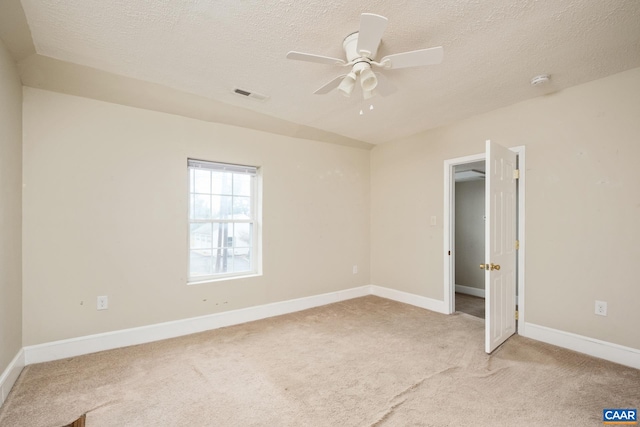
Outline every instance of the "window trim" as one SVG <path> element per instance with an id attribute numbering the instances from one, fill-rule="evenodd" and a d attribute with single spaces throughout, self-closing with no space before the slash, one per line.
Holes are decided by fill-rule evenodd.
<path id="1" fill-rule="evenodd" d="M 187 158 L 187 167 L 187 281 L 188 285 L 216 282 L 242 278 L 248 278 L 262 275 L 261 214 L 261 172 L 260 167 Z M 218 224 L 223 223 L 234 224 L 239 223 L 252 224 L 252 242 L 250 247 L 251 255 L 251 269 L 243 272 L 218 273 L 209 275 L 191 276 L 191 225 L 196 223 L 203 223 Z M 191 219 L 191 197 L 194 193 L 192 190 L 191 169 L 201 169 L 251 175 L 253 177 L 250 194 L 250 205 L 251 219 Z M 215 251 L 216 247 L 211 249 Z"/>

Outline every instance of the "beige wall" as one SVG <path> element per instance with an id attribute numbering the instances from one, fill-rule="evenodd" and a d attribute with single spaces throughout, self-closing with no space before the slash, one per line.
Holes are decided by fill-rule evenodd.
<path id="1" fill-rule="evenodd" d="M 271 134 L 26 88 L 24 103 L 24 345 L 149 324 L 344 289 L 371 283 L 443 300 L 443 161 L 448 159 L 482 152 L 487 138 L 506 146 L 526 145 L 527 206 L 526 321 L 640 349 L 640 338 L 634 325 L 640 324 L 640 291 L 633 266 L 639 257 L 640 169 L 635 166 L 640 155 L 640 68 L 552 94 L 381 146 L 369 151 Z M 264 175 L 264 276 L 186 287 L 186 157 L 260 165 Z M 609 317 L 594 316 L 594 299 L 608 301 Z M 98 312 L 95 308 L 96 295 L 109 295 L 110 310 Z M 359 275 L 350 272 L 353 264 L 359 264 Z M 437 216 L 437 224 L 429 225 L 431 215 Z"/>
<path id="2" fill-rule="evenodd" d="M 369 151 L 337 145 L 282 136 L 40 90 L 24 88 L 24 346 L 184 318 L 330 292 L 369 284 Z M 190 286 L 186 284 L 187 256 L 187 157 L 261 166 L 263 177 L 263 276 Z M 109 296 L 109 310 L 96 311 L 96 296 Z M 359 265 L 359 275 L 351 273 L 354 264 Z"/>
<path id="3" fill-rule="evenodd" d="M 19 351 L 22 346 L 21 234 L 21 185 L 22 163 L 22 86 L 14 63 L 1 39 L 0 41 L 0 237 L 0 372 L 1 374 Z"/>
<path id="4" fill-rule="evenodd" d="M 484 263 L 485 243 L 485 223 L 484 219 L 485 205 L 485 180 L 480 180 L 455 182 L 455 248 L 454 252 L 455 260 L 455 284 L 485 290 L 485 276 L 484 271 L 479 269 L 479 264 Z"/>
<path id="5" fill-rule="evenodd" d="M 485 139 L 490 139 L 505 146 L 526 145 L 526 321 L 532 323 L 640 349 L 640 335 L 637 330 L 640 320 L 640 289 L 636 267 L 640 254 L 640 167 L 640 68 L 629 71 L 478 116 L 444 127 L 373 148 L 371 163 L 371 241 L 372 283 L 443 300 L 443 160 L 483 152 Z M 594 315 L 595 299 L 608 302 L 609 316 L 603 317 Z M 430 227 L 430 215 L 437 215 L 438 225 Z"/>

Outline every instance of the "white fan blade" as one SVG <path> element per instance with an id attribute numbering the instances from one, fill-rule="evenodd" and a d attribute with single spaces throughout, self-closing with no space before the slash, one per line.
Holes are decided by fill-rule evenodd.
<path id="1" fill-rule="evenodd" d="M 375 89 L 376 93 L 380 94 L 381 96 L 385 97 L 390 95 L 397 91 L 397 87 L 390 82 L 384 74 L 378 72 L 374 72 L 377 78 L 377 84 Z"/>
<path id="2" fill-rule="evenodd" d="M 374 58 L 377 52 L 383 34 L 386 28 L 389 19 L 379 15 L 367 13 L 362 13 L 360 21 L 360 28 L 358 36 L 357 52 L 361 55 L 371 58 Z"/>
<path id="3" fill-rule="evenodd" d="M 315 91 L 314 94 L 326 94 L 338 87 L 343 79 L 346 77 L 346 73 L 345 75 L 341 75 L 335 78 Z"/>
<path id="4" fill-rule="evenodd" d="M 432 48 L 418 50 L 390 55 L 386 56 L 380 60 L 384 67 L 395 69 L 420 66 L 429 65 L 433 65 L 441 63 L 443 59 L 443 49 L 441 46 Z"/>
<path id="5" fill-rule="evenodd" d="M 320 63 L 332 65 L 343 65 L 347 62 L 341 59 L 300 52 L 292 51 L 289 51 L 286 56 L 289 59 L 305 61 L 310 62 Z"/>

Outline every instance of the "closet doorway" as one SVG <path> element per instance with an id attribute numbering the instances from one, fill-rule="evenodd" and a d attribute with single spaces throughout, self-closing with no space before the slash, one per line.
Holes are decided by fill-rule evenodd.
<path id="1" fill-rule="evenodd" d="M 484 319 L 485 315 L 485 278 L 484 271 L 478 268 L 478 260 L 485 260 L 485 160 L 459 165 L 454 166 L 454 222 L 455 250 L 453 254 L 454 258 L 454 278 L 455 290 L 454 307 L 455 311 L 462 312 Z"/>

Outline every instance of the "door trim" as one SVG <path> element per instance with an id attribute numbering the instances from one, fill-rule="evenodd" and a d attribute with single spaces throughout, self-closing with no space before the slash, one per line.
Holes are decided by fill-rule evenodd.
<path id="1" fill-rule="evenodd" d="M 443 222 L 444 244 L 443 248 L 444 270 L 444 306 L 448 314 L 452 314 L 454 310 L 454 301 L 455 285 L 453 281 L 455 264 L 453 254 L 455 242 L 453 232 L 455 208 L 454 187 L 454 166 L 486 160 L 486 152 L 473 155 L 444 160 L 444 209 Z M 518 323 L 518 333 L 524 335 L 525 321 L 525 252 L 526 248 L 525 237 L 525 179 L 526 174 L 525 159 L 525 146 L 509 148 L 518 155 L 518 167 L 520 175 L 517 181 L 518 201 L 518 218 L 517 233 L 519 242 L 517 283 L 519 316 Z"/>

